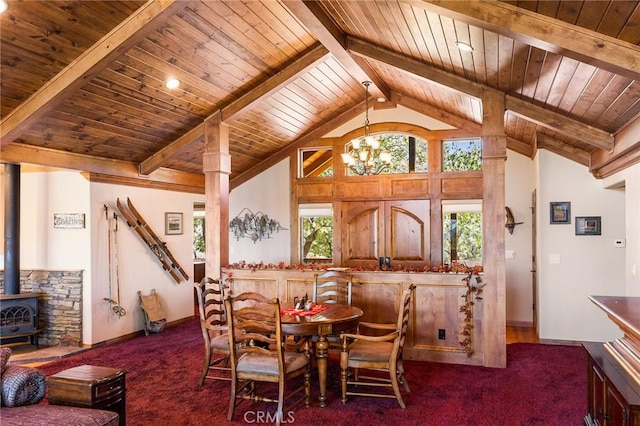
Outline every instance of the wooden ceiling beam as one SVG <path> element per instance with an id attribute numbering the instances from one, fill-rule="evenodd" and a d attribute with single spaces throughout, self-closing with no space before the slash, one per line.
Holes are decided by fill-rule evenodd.
<path id="1" fill-rule="evenodd" d="M 456 128 L 468 131 L 477 135 L 481 135 L 482 126 L 479 124 L 433 106 L 423 101 L 414 98 L 407 95 L 396 92 L 392 92 L 392 101 L 403 106 L 432 118 L 438 120 Z"/>
<path id="2" fill-rule="evenodd" d="M 615 136 L 615 142 L 613 150 L 608 151 L 598 150 L 591 154 L 591 163 L 590 172 L 597 178 L 604 178 L 633 165 L 640 162 L 640 115 L 638 115 L 621 129 Z"/>
<path id="3" fill-rule="evenodd" d="M 325 47 L 318 43 L 279 72 L 261 83 L 255 88 L 213 114 L 210 117 L 221 112 L 222 119 L 227 122 L 234 119 L 257 103 L 270 96 L 327 58 L 329 53 Z M 141 162 L 139 169 L 141 174 L 147 175 L 160 167 L 182 150 L 204 138 L 204 125 L 200 124 L 162 149 Z"/>
<path id="4" fill-rule="evenodd" d="M 283 2 L 296 18 L 300 20 L 310 33 L 316 37 L 342 65 L 352 77 L 360 83 L 367 81 L 371 81 L 370 93 L 376 98 L 383 97 L 388 100 L 391 95 L 389 87 L 366 62 L 352 56 L 347 49 L 347 37 L 317 1 L 285 0 Z"/>
<path id="5" fill-rule="evenodd" d="M 558 140 L 538 132 L 536 135 L 536 144 L 538 149 L 546 149 L 568 159 L 588 167 L 590 162 L 590 153 L 586 151 L 570 146 Z"/>
<path id="6" fill-rule="evenodd" d="M 404 0 L 412 5 L 498 34 L 503 35 L 541 49 L 577 60 L 634 80 L 640 80 L 640 47 L 631 43 L 574 25 L 501 1 L 476 0 L 472 1 L 414 0 Z"/>
<path id="7" fill-rule="evenodd" d="M 248 92 L 222 109 L 222 120 L 228 122 L 235 119 L 244 112 L 252 107 L 256 103 L 261 101 L 280 90 L 288 84 L 315 67 L 320 63 L 327 59 L 330 53 L 322 44 L 318 43 L 291 63 L 284 65 L 280 71 L 260 84 L 254 89 Z"/>
<path id="8" fill-rule="evenodd" d="M 484 90 L 496 90 L 485 85 L 473 82 L 464 78 L 436 68 L 414 59 L 362 40 L 348 37 L 348 49 L 356 54 L 365 56 L 440 85 L 451 90 L 455 90 L 469 96 L 480 98 Z M 506 95 L 506 108 L 526 119 L 542 126 L 580 140 L 595 147 L 605 149 L 613 149 L 613 137 L 609 133 L 585 124 L 510 95 Z"/>
<path id="9" fill-rule="evenodd" d="M 19 143 L 11 143 L 2 150 L 2 163 L 28 163 L 37 165 L 60 168 L 85 172 L 95 176 L 101 176 L 102 183 L 111 178 L 111 183 L 138 182 L 137 186 L 152 187 L 187 192 L 204 193 L 204 175 L 161 168 L 146 176 L 138 174 L 138 167 L 137 163 L 104 158 L 87 155 L 71 153 Z"/>
<path id="10" fill-rule="evenodd" d="M 356 105 L 350 109 L 308 132 L 302 137 L 281 149 L 266 159 L 260 162 L 241 174 L 230 179 L 230 188 L 232 189 L 238 186 L 267 169 L 288 157 L 299 148 L 312 141 L 319 139 L 336 128 L 361 114 L 365 111 L 365 101 Z"/>
<path id="11" fill-rule="evenodd" d="M 513 113 L 527 120 L 570 137 L 575 138 L 597 148 L 608 150 L 613 149 L 614 139 L 612 135 L 602 130 L 593 127 L 552 111 L 543 108 L 521 99 L 508 95 L 506 96 L 506 108 Z"/>
<path id="12" fill-rule="evenodd" d="M 430 82 L 435 83 L 447 89 L 454 90 L 479 99 L 482 95 L 483 90 L 485 86 L 428 65 L 423 62 L 366 41 L 353 37 L 347 37 L 347 49 L 353 54 L 378 61 L 412 74 Z"/>
<path id="13" fill-rule="evenodd" d="M 176 0 L 149 1 L 83 53 L 74 61 L 62 70 L 19 106 L 9 113 L 0 123 L 0 147 L 4 147 L 18 138 L 28 129 L 46 114 L 73 94 L 75 90 L 86 84 L 117 57 L 131 48 L 150 33 L 166 23 L 167 19 L 190 3 Z"/>

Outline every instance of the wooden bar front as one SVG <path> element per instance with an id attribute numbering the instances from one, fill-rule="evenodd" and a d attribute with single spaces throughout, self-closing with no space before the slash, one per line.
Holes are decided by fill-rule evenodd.
<path id="1" fill-rule="evenodd" d="M 365 312 L 361 321 L 380 322 L 396 322 L 401 292 L 412 284 L 416 286 L 407 338 L 404 351 L 405 359 L 473 365 L 484 365 L 482 332 L 483 304 L 481 300 L 476 301 L 473 307 L 474 326 L 472 332 L 473 352 L 469 357 L 465 349 L 461 344 L 464 315 L 460 310 L 467 288 L 464 279 L 467 274 L 441 273 L 417 273 L 362 271 L 351 271 L 353 286 L 352 304 Z M 228 282 L 231 291 L 235 294 L 247 291 L 255 291 L 269 297 L 277 297 L 283 302 L 293 302 L 293 298 L 311 294 L 314 275 L 318 271 L 306 270 L 271 270 L 223 269 L 223 279 L 230 277 Z M 505 333 L 505 330 L 496 330 L 496 333 Z"/>

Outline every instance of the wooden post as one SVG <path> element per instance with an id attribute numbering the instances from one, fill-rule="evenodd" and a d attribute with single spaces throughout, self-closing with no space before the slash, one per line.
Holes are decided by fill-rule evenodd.
<path id="1" fill-rule="evenodd" d="M 221 278 L 221 267 L 229 263 L 229 177 L 231 170 L 231 158 L 229 154 L 229 126 L 221 121 L 221 113 L 216 113 L 205 121 L 205 151 L 203 155 L 203 169 L 205 176 L 205 233 L 206 249 L 205 276 L 215 279 Z"/>
<path id="2" fill-rule="evenodd" d="M 484 280 L 486 284 L 483 290 L 483 318 L 482 322 L 484 365 L 490 367 L 506 367 L 506 307 L 505 288 L 506 284 L 505 257 L 505 174 L 506 148 L 506 135 L 504 125 L 505 100 L 504 93 L 492 90 L 484 90 L 482 97 L 483 117 L 482 134 L 483 178 L 483 210 L 482 215 Z"/>

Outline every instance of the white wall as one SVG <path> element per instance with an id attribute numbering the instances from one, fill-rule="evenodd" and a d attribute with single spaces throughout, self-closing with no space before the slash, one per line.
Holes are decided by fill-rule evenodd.
<path id="1" fill-rule="evenodd" d="M 270 218 L 279 222 L 285 229 L 273 234 L 271 238 L 255 242 L 247 238 L 236 240 L 230 233 L 229 262 L 234 263 L 239 261 L 254 262 L 277 263 L 281 262 L 290 263 L 290 195 L 289 160 L 285 159 L 232 191 L 229 197 L 229 211 L 230 221 L 246 207 L 254 213 L 262 212 Z"/>
<path id="2" fill-rule="evenodd" d="M 521 225 L 516 225 L 512 235 L 505 228 L 506 274 L 506 316 L 507 324 L 526 325 L 533 325 L 533 296 L 531 272 L 532 260 L 532 221 L 531 196 L 535 186 L 534 175 L 534 164 L 531 159 L 508 149 L 505 167 L 505 202 L 512 212 L 516 222 L 523 222 Z"/>
<path id="3" fill-rule="evenodd" d="M 83 344 L 89 345 L 120 337 L 144 329 L 144 322 L 137 291 L 147 294 L 154 288 L 163 297 L 168 322 L 194 315 L 193 282 L 192 222 L 194 201 L 203 201 L 205 196 L 124 186 L 90 183 L 80 173 L 69 171 L 21 173 L 21 206 L 20 269 L 83 270 Z M 113 215 L 117 197 L 124 201 L 129 197 L 156 233 L 167 245 L 191 279 L 178 284 L 163 270 L 155 257 L 123 220 L 119 220 L 116 236 L 118 256 L 117 276 L 120 284 L 119 302 L 126 312 L 124 317 L 117 316 L 104 298 L 118 299 L 118 293 L 115 266 L 112 270 L 112 289 L 109 293 L 109 259 L 108 230 L 104 210 L 104 204 L 109 205 L 109 214 Z M 85 229 L 53 229 L 53 213 L 85 213 Z M 183 212 L 184 235 L 164 235 L 164 211 Z"/>
<path id="4" fill-rule="evenodd" d="M 625 281 L 625 292 L 626 296 L 640 296 L 640 185 L 640 163 L 636 165 L 612 176 L 603 180 L 604 187 L 624 187 L 625 193 L 625 211 L 626 233 L 624 236 L 626 245 L 625 252 L 625 265 L 624 269 Z"/>
<path id="5" fill-rule="evenodd" d="M 587 299 L 591 295 L 625 295 L 624 265 L 625 261 L 625 249 L 614 248 L 613 240 L 625 236 L 624 192 L 619 189 L 603 189 L 603 181 L 594 179 L 585 167 L 544 150 L 539 150 L 536 157 L 538 197 L 537 216 L 537 260 L 539 285 L 538 290 L 538 331 L 540 339 L 580 341 L 605 341 L 620 337 L 621 333 L 599 308 Z M 602 236 L 575 236 L 575 216 L 602 216 Z M 555 201 L 571 201 L 571 224 L 549 224 L 549 203 Z"/>
<path id="6" fill-rule="evenodd" d="M 85 337 L 92 343 L 100 342 L 129 334 L 144 328 L 144 320 L 137 292 L 147 295 L 154 288 L 164 301 L 167 321 L 171 322 L 194 315 L 193 277 L 193 202 L 204 200 L 204 195 L 199 195 L 126 186 L 93 183 L 91 187 L 92 244 L 93 248 L 91 266 L 93 271 L 91 285 L 93 291 L 90 299 L 85 299 L 85 321 Z M 109 282 L 108 227 L 104 212 L 104 204 L 112 215 L 118 198 L 125 205 L 128 196 L 154 232 L 161 238 L 182 267 L 186 270 L 190 279 L 179 284 L 164 270 L 156 257 L 143 242 L 134 230 L 127 225 L 123 218 L 119 217 L 116 235 L 118 276 L 112 273 L 111 299 L 117 300 L 117 281 L 120 288 L 120 304 L 128 313 L 122 317 L 115 315 L 110 304 L 102 299 L 109 298 Z M 180 235 L 165 235 L 165 212 L 183 212 L 184 233 Z"/>

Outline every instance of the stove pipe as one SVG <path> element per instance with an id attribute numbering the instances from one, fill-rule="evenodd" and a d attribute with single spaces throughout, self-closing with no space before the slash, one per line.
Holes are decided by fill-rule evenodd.
<path id="1" fill-rule="evenodd" d="M 5 242 L 4 253 L 5 257 L 4 274 L 4 293 L 8 295 L 20 293 L 20 165 L 16 164 L 5 164 Z"/>

